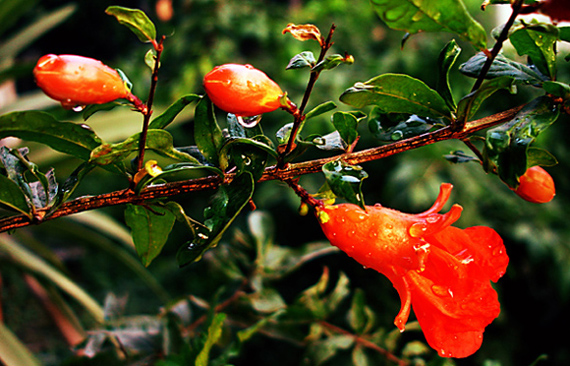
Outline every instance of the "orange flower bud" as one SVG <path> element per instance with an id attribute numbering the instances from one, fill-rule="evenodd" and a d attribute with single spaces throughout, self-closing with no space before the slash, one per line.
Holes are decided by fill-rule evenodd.
<path id="1" fill-rule="evenodd" d="M 49 54 L 40 58 L 33 71 L 36 83 L 48 96 L 62 103 L 64 108 L 94 104 L 103 104 L 121 98 L 126 98 L 131 94 L 117 71 L 105 65 L 101 61 L 85 57 L 73 55 L 59 55 Z"/>
<path id="2" fill-rule="evenodd" d="M 239 116 L 246 117 L 254 116 L 273 111 L 281 107 L 281 98 L 284 94 L 280 87 L 264 73 L 250 65 L 230 64 L 226 64 L 216 67 L 204 77 L 204 86 L 207 94 L 211 100 L 216 106 L 225 111 Z"/>
<path id="3" fill-rule="evenodd" d="M 526 170 L 524 175 L 520 177 L 520 182 L 519 187 L 513 191 L 522 198 L 530 202 L 537 203 L 546 203 L 551 201 L 555 194 L 555 185 L 552 178 L 544 169 L 539 166 L 534 166 Z"/>

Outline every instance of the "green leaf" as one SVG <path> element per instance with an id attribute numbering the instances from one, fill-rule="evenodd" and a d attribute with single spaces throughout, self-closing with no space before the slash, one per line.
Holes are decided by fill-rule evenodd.
<path id="1" fill-rule="evenodd" d="M 162 129 L 166 128 L 185 107 L 190 104 L 201 99 L 202 96 L 194 94 L 188 94 L 181 97 L 167 108 L 164 112 L 152 120 L 149 126 L 149 129 Z"/>
<path id="2" fill-rule="evenodd" d="M 156 41 L 156 30 L 155 26 L 145 13 L 138 9 L 133 9 L 117 6 L 109 6 L 105 11 L 108 15 L 112 15 L 117 19 L 119 23 L 127 27 L 138 37 L 140 41 L 146 43 Z"/>
<path id="3" fill-rule="evenodd" d="M 343 160 L 335 160 L 324 165 L 322 169 L 328 184 L 334 194 L 350 202 L 358 205 L 362 208 L 365 209 L 364 199 L 363 198 L 361 188 L 363 180 L 369 176 L 360 166 L 347 165 Z"/>
<path id="4" fill-rule="evenodd" d="M 25 112 L 14 112 L 0 116 L 0 139 L 10 136 L 20 138 L 24 140 L 38 142 L 46 145 L 57 151 L 68 154 L 83 160 L 89 160 L 91 151 L 101 145 L 102 141 L 89 126 L 77 124 L 69 122 L 61 122 L 57 120 L 49 114 L 41 111 L 27 111 Z"/>
<path id="5" fill-rule="evenodd" d="M 4 366 L 20 366 L 24 365 L 29 366 L 42 366 L 40 362 L 28 348 L 5 326 L 3 322 L 0 322 L 0 360 Z"/>
<path id="6" fill-rule="evenodd" d="M 507 58 L 501 54 L 498 54 L 494 60 L 486 76 L 486 79 L 491 79 L 503 76 L 509 76 L 514 78 L 518 83 L 539 86 L 545 81 L 549 79 L 548 78 L 535 69 Z M 468 76 L 476 78 L 478 77 L 488 57 L 482 53 L 478 53 L 460 66 L 459 71 Z"/>
<path id="7" fill-rule="evenodd" d="M 537 165 L 544 166 L 554 166 L 558 164 L 558 162 L 555 156 L 546 150 L 540 148 L 532 147 L 527 148 L 527 166 L 530 167 Z"/>
<path id="8" fill-rule="evenodd" d="M 207 96 L 204 96 L 196 107 L 194 125 L 194 135 L 195 141 L 200 151 L 210 164 L 215 166 L 219 166 L 219 152 L 223 145 L 224 141 L 221 130 L 216 120 L 212 103 Z"/>
<path id="9" fill-rule="evenodd" d="M 439 75 L 436 89 L 446 102 L 447 106 L 452 110 L 456 110 L 456 105 L 452 94 L 449 82 L 449 74 L 450 70 L 455 63 L 461 52 L 461 48 L 457 44 L 456 40 L 451 40 L 440 53 L 438 61 L 439 69 Z"/>
<path id="10" fill-rule="evenodd" d="M 316 72 L 321 72 L 325 70 L 330 70 L 335 68 L 341 64 L 346 64 L 350 65 L 354 63 L 354 58 L 349 55 L 345 55 L 336 54 L 328 56 L 323 60 L 312 67 L 311 71 Z"/>
<path id="11" fill-rule="evenodd" d="M 423 82 L 407 75 L 397 74 L 383 74 L 372 79 L 364 83 L 357 83 L 352 87 L 348 89 L 341 95 L 340 100 L 345 103 L 358 108 L 362 108 L 368 105 L 375 105 L 386 112 L 414 114 L 426 117 L 451 119 L 451 113 L 444 99 L 434 90 L 430 88 Z"/>
<path id="12" fill-rule="evenodd" d="M 226 314 L 222 313 L 217 313 L 213 319 L 212 322 L 208 328 L 207 337 L 203 346 L 195 361 L 195 366 L 208 366 L 209 362 L 209 356 L 211 349 L 218 341 L 222 335 L 222 328 L 226 318 Z"/>
<path id="13" fill-rule="evenodd" d="M 557 97 L 563 98 L 565 102 L 570 101 L 570 85 L 561 82 L 555 81 L 546 81 L 543 83 L 543 87 L 546 92 L 553 95 Z"/>
<path id="14" fill-rule="evenodd" d="M 365 293 L 361 289 L 357 289 L 354 294 L 348 314 L 348 321 L 352 329 L 358 334 L 365 334 L 373 328 L 374 324 L 374 314 L 371 310 L 366 304 Z"/>
<path id="15" fill-rule="evenodd" d="M 293 69 L 297 69 L 307 67 L 312 68 L 316 64 L 316 60 L 313 53 L 310 51 L 306 51 L 298 54 L 292 58 L 286 68 L 286 70 Z"/>
<path id="16" fill-rule="evenodd" d="M 487 131 L 485 148 L 484 152 L 485 158 L 485 169 L 493 171 L 496 166 L 498 175 L 509 187 L 514 188 L 518 187 L 519 181 L 519 177 L 524 174 L 529 166 L 528 164 L 527 153 L 529 147 L 539 135 L 543 131 L 556 121 L 559 115 L 559 109 L 552 99 L 547 97 L 539 97 L 528 104 L 518 113 L 513 120 L 502 125 Z"/>
<path id="17" fill-rule="evenodd" d="M 352 114 L 347 112 L 337 112 L 332 115 L 332 122 L 336 130 L 339 132 L 340 136 L 345 143 L 350 146 L 359 136 L 357 129 L 359 120 Z"/>
<path id="18" fill-rule="evenodd" d="M 414 34 L 420 32 L 433 32 L 444 31 L 458 34 L 462 39 L 468 41 L 477 49 L 486 49 L 486 33 L 484 29 L 468 12 L 462 0 L 440 0 L 436 1 L 422 0 L 370 0 L 373 6 L 378 15 L 389 27 L 393 29 L 406 31 L 407 33 Z"/>
<path id="19" fill-rule="evenodd" d="M 389 143 L 420 135 L 444 126 L 440 122 L 426 118 L 422 118 L 415 115 L 392 113 L 384 113 L 376 107 L 371 114 L 368 123 L 369 130 L 375 138 L 385 143 Z"/>
<path id="20" fill-rule="evenodd" d="M 175 215 L 169 210 L 160 205 L 153 205 L 145 206 L 128 204 L 125 211 L 125 219 L 127 226 L 131 229 L 132 235 L 136 250 L 144 266 L 147 267 L 161 252 L 171 231 L 175 221 Z"/>
<path id="21" fill-rule="evenodd" d="M 484 83 L 480 88 L 464 97 L 460 101 L 457 110 L 457 120 L 462 121 L 470 121 L 482 105 L 482 103 L 496 92 L 503 89 L 507 90 L 512 94 L 516 93 L 515 79 L 510 76 L 501 76 Z"/>
<path id="22" fill-rule="evenodd" d="M 305 117 L 305 121 L 306 120 L 316 117 L 334 109 L 337 107 L 335 103 L 331 101 L 327 101 L 317 106 L 310 111 L 306 113 Z"/>
<path id="23" fill-rule="evenodd" d="M 253 196 L 254 186 L 254 181 L 250 172 L 243 172 L 235 177 L 231 183 L 221 186 L 214 196 L 212 197 L 210 205 L 204 210 L 205 224 L 208 228 L 209 232 L 203 231 L 199 232 L 193 239 L 181 247 L 177 254 L 177 261 L 180 267 L 200 259 L 206 250 L 216 245 L 222 237 L 222 236 Z"/>
<path id="24" fill-rule="evenodd" d="M 346 350 L 353 346 L 355 340 L 352 335 L 334 335 L 310 345 L 308 349 L 308 357 L 310 357 L 310 365 L 319 366 L 334 357 L 339 351 Z"/>
<path id="25" fill-rule="evenodd" d="M 131 154 L 138 151 L 140 132 L 130 137 L 126 140 L 120 143 L 114 144 L 103 144 L 93 150 L 89 162 L 98 165 L 106 165 L 118 163 L 125 159 Z M 148 130 L 146 144 L 146 149 L 152 150 L 161 155 L 182 161 L 199 164 L 198 160 L 190 155 L 174 148 L 172 135 L 168 132 L 164 130 L 156 130 Z"/>
<path id="26" fill-rule="evenodd" d="M 559 36 L 558 28 L 550 24 L 531 24 L 531 25 L 515 31 L 508 38 L 520 56 L 527 55 L 531 59 L 533 64 L 544 74 L 549 76 L 553 81 L 556 77 L 556 53 L 555 46 Z"/>
<path id="27" fill-rule="evenodd" d="M 0 203 L 5 206 L 11 209 L 23 214 L 27 216 L 31 219 L 31 210 L 27 202 L 26 196 L 24 193 L 16 183 L 5 176 L 0 175 Z"/>

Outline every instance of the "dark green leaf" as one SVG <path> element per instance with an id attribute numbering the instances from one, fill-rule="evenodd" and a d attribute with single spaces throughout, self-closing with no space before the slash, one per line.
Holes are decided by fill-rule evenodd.
<path id="1" fill-rule="evenodd" d="M 451 120 L 451 113 L 444 99 L 434 90 L 430 88 L 423 82 L 407 75 L 397 74 L 383 74 L 372 79 L 364 83 L 357 83 L 352 87 L 348 89 L 341 95 L 340 100 L 345 103 L 358 108 L 362 108 L 368 105 L 375 105 L 386 112 L 416 114 L 420 116 L 438 118 L 443 118 Z"/>
<path id="2" fill-rule="evenodd" d="M 137 253 L 145 267 L 149 265 L 161 252 L 172 229 L 175 219 L 174 214 L 169 210 L 161 205 L 153 205 L 145 206 L 128 204 L 125 211 L 125 221 L 131 230 L 133 239 Z"/>
<path id="3" fill-rule="evenodd" d="M 268 161 L 269 156 L 273 156 L 276 160 L 278 157 L 275 151 L 267 145 L 253 139 L 240 138 L 229 141 L 222 150 L 221 157 L 222 166 L 224 170 L 231 161 L 237 167 L 238 172 L 247 171 L 251 173 L 256 181 L 262 176 Z"/>
<path id="4" fill-rule="evenodd" d="M 484 101 L 498 91 L 503 89 L 507 90 L 512 94 L 516 93 L 515 79 L 510 76 L 500 76 L 482 84 L 482 86 L 475 91 L 462 98 L 459 103 L 457 110 L 457 120 L 462 121 L 467 121 L 471 120 Z"/>
<path id="5" fill-rule="evenodd" d="M 452 110 L 456 110 L 456 105 L 452 94 L 449 82 L 449 72 L 456 61 L 461 52 L 461 48 L 457 44 L 455 40 L 451 40 L 440 53 L 438 61 L 439 69 L 439 75 L 436 89 L 446 102 L 448 107 Z"/>
<path id="6" fill-rule="evenodd" d="M 187 180 L 202 177 L 206 174 L 207 175 L 215 174 L 222 178 L 223 178 L 223 172 L 219 169 L 211 166 L 193 163 L 187 163 L 179 163 L 171 164 L 163 168 L 161 173 L 153 176 L 148 175 L 141 179 L 135 188 L 135 192 L 140 192 L 145 188 L 157 182 L 167 182 Z"/>
<path id="7" fill-rule="evenodd" d="M 452 163 L 465 163 L 474 161 L 479 162 L 479 159 L 475 157 L 468 155 L 462 151 L 453 151 L 453 152 L 449 154 L 444 156 L 444 158 Z"/>
<path id="8" fill-rule="evenodd" d="M 335 128 L 339 133 L 341 138 L 347 145 L 351 145 L 359 136 L 357 129 L 358 125 L 358 121 L 356 117 L 352 114 L 347 112 L 337 112 L 332 115 L 332 122 Z"/>
<path id="9" fill-rule="evenodd" d="M 155 26 L 145 13 L 138 9 L 133 9 L 116 6 L 109 6 L 105 11 L 108 15 L 112 15 L 117 19 L 119 23 L 127 27 L 138 37 L 141 42 L 152 42 L 156 40 L 156 30 Z"/>
<path id="10" fill-rule="evenodd" d="M 351 306 L 348 313 L 348 320 L 351 327 L 357 334 L 365 334 L 373 328 L 374 324 L 374 314 L 371 310 L 366 304 L 365 293 L 361 289 L 357 289 L 354 294 L 352 301 Z"/>
<path id="11" fill-rule="evenodd" d="M 559 109 L 549 97 L 539 97 L 530 103 L 517 114 L 513 120 L 502 125 L 487 131 L 484 155 L 486 156 L 485 165 L 486 170 L 492 170 L 496 167 L 498 175 L 509 187 L 516 188 L 519 183 L 519 177 L 524 174 L 529 166 L 527 159 L 527 151 L 532 142 L 537 138 L 539 134 L 555 122 L 559 114 Z"/>
<path id="12" fill-rule="evenodd" d="M 322 169 L 325 175 L 326 180 L 330 188 L 335 194 L 351 203 L 357 204 L 364 209 L 365 205 L 361 190 L 362 181 L 369 176 L 361 167 L 349 165 L 341 160 L 335 160 L 324 165 Z"/>
<path id="13" fill-rule="evenodd" d="M 507 58 L 500 53 L 493 62 L 486 76 L 487 79 L 491 79 L 503 76 L 509 76 L 514 78 L 519 83 L 540 86 L 545 81 L 549 79 L 546 76 L 542 75 L 538 70 Z M 481 70 L 487 59 L 486 55 L 482 53 L 478 53 L 460 66 L 459 71 L 468 76 L 476 78 L 479 76 Z"/>
<path id="14" fill-rule="evenodd" d="M 89 163 L 100 165 L 116 164 L 125 159 L 131 154 L 138 151 L 140 134 L 135 134 L 123 142 L 115 144 L 103 144 L 93 150 Z M 198 160 L 190 155 L 173 148 L 173 139 L 171 134 L 164 130 L 148 130 L 146 144 L 146 149 L 152 150 L 161 155 L 182 161 L 199 164 Z"/>
<path id="15" fill-rule="evenodd" d="M 187 105 L 199 100 L 203 97 L 195 94 L 188 94 L 181 97 L 167 108 L 164 112 L 152 120 L 149 126 L 149 129 L 163 129 L 167 127 L 175 118 Z"/>
<path id="16" fill-rule="evenodd" d="M 297 69 L 307 67 L 311 68 L 316 64 L 316 60 L 312 52 L 308 51 L 306 51 L 299 54 L 298 54 L 292 58 L 286 68 L 287 70 L 292 69 Z"/>
<path id="17" fill-rule="evenodd" d="M 548 24 L 533 24 L 515 31 L 510 35 L 509 39 L 519 55 L 527 55 L 540 71 L 542 73 L 549 76 L 551 80 L 556 78 L 556 58 L 555 45 L 558 39 L 558 30 L 555 26 Z"/>
<path id="18" fill-rule="evenodd" d="M 546 81 L 543 83 L 543 87 L 546 92 L 554 96 L 562 98 L 567 102 L 570 101 L 570 85 L 561 82 L 555 81 Z"/>
<path id="19" fill-rule="evenodd" d="M 20 138 L 24 140 L 38 142 L 46 145 L 57 151 L 71 155 L 84 160 L 89 160 L 91 151 L 101 145 L 101 140 L 89 126 L 77 124 L 69 122 L 60 122 L 47 113 L 38 111 L 28 111 L 24 112 L 13 112 L 0 117 L 0 139 L 10 136 Z"/>
<path id="20" fill-rule="evenodd" d="M 554 166 L 558 164 L 558 162 L 555 156 L 546 150 L 539 148 L 529 147 L 527 151 L 527 166 L 530 167 L 537 165 L 544 166 Z"/>
<path id="21" fill-rule="evenodd" d="M 219 166 L 219 152 L 223 145 L 224 141 L 221 130 L 215 118 L 213 105 L 207 96 L 204 96 L 197 105 L 195 113 L 194 128 L 194 136 L 197 146 L 209 163 L 215 166 Z"/>
<path id="22" fill-rule="evenodd" d="M 459 0 L 440 0 L 436 1 L 420 0 L 371 0 L 372 5 L 380 18 L 391 28 L 405 31 L 411 34 L 428 31 L 433 32 L 444 31 L 458 34 L 461 38 L 471 43 L 476 49 L 482 49 L 486 48 L 486 33 L 483 27 L 475 20 L 471 16 L 467 11 L 463 1 Z"/>
<path id="23" fill-rule="evenodd" d="M 399 114 L 390 114 L 384 113 L 376 109 L 372 113 L 368 122 L 369 129 L 373 136 L 382 142 L 388 143 L 405 139 L 423 134 L 435 129 L 443 127 L 444 125 L 433 120 L 425 118 L 421 118 L 415 115 Z"/>
<path id="24" fill-rule="evenodd" d="M 5 176 L 0 174 L 0 203 L 6 207 L 10 208 L 31 218 L 31 211 L 28 205 L 26 197 L 24 193 L 16 183 Z"/>
<path id="25" fill-rule="evenodd" d="M 218 243 L 224 233 L 250 200 L 253 194 L 254 188 L 254 181 L 252 175 L 247 171 L 235 177 L 231 183 L 221 186 L 212 199 L 210 205 L 204 210 L 205 224 L 209 228 L 209 232 L 199 232 L 194 239 L 180 248 L 177 254 L 177 261 L 180 266 L 184 266 L 201 258 L 204 252 Z"/>
<path id="26" fill-rule="evenodd" d="M 339 65 L 344 63 L 349 65 L 354 63 L 354 58 L 349 55 L 345 55 L 335 54 L 333 55 L 327 56 L 324 60 L 315 65 L 311 70 L 315 72 L 320 72 L 324 70 L 330 70 L 335 68 Z"/>
<path id="27" fill-rule="evenodd" d="M 59 189 L 55 204 L 52 208 L 56 208 L 70 198 L 73 193 L 78 186 L 84 176 L 90 172 L 95 166 L 95 165 L 84 162 L 79 167 L 74 170 L 71 174 L 64 182 Z"/>

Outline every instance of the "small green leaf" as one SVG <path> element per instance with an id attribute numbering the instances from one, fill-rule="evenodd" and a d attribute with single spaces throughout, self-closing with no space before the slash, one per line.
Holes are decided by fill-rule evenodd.
<path id="1" fill-rule="evenodd" d="M 312 67 L 311 71 L 316 72 L 320 72 L 326 70 L 330 70 L 335 68 L 341 64 L 346 64 L 350 65 L 354 63 L 354 58 L 349 55 L 345 55 L 336 54 L 328 56 L 323 60 Z"/>
<path id="2" fill-rule="evenodd" d="M 69 122 L 61 122 L 57 120 L 49 114 L 41 111 L 27 111 L 25 112 L 14 112 L 0 116 L 0 139 L 10 136 L 20 138 L 24 140 L 38 142 L 46 145 L 57 151 L 68 154 L 83 160 L 88 160 L 92 150 L 101 145 L 101 140 L 89 126 L 77 124 Z"/>
<path id="3" fill-rule="evenodd" d="M 298 54 L 292 58 L 286 68 L 286 70 L 293 69 L 297 69 L 307 67 L 311 68 L 316 64 L 316 60 L 313 53 L 309 51 L 305 51 Z"/>
<path id="4" fill-rule="evenodd" d="M 17 184 L 5 176 L 0 175 L 0 204 L 1 204 L 7 207 L 25 215 L 31 218 L 31 211 L 28 205 L 26 197 L 24 193 Z"/>
<path id="5" fill-rule="evenodd" d="M 508 38 L 520 56 L 527 55 L 542 73 L 549 76 L 553 81 L 556 77 L 556 53 L 555 46 L 558 39 L 559 33 L 557 28 L 550 24 L 531 24 L 515 31 Z"/>
<path id="6" fill-rule="evenodd" d="M 190 104 L 201 99 L 202 96 L 194 94 L 188 94 L 181 97 L 167 108 L 164 112 L 152 120 L 149 126 L 149 129 L 162 129 L 166 128 L 185 107 Z"/>
<path id="7" fill-rule="evenodd" d="M 140 133 L 132 136 L 120 143 L 114 144 L 103 144 L 93 150 L 89 162 L 98 165 L 106 165 L 118 163 L 125 159 L 131 154 L 138 151 Z M 171 134 L 164 130 L 148 130 L 146 144 L 146 148 L 154 151 L 161 155 L 182 161 L 199 164 L 198 160 L 192 156 L 188 154 L 178 150 L 173 147 L 173 139 Z"/>
<path id="8" fill-rule="evenodd" d="M 457 44 L 456 40 L 451 40 L 440 53 L 438 61 L 439 69 L 439 75 L 436 89 L 446 102 L 448 107 L 452 110 L 456 110 L 456 105 L 452 94 L 449 82 L 449 74 L 450 70 L 455 63 L 461 52 L 461 48 Z"/>
<path id="9" fill-rule="evenodd" d="M 368 123 L 369 130 L 375 138 L 384 143 L 390 143 L 398 141 L 423 134 L 438 128 L 444 127 L 444 125 L 436 120 L 426 118 L 422 118 L 416 115 L 412 115 L 393 113 L 384 113 L 376 107 L 371 114 Z"/>
<path id="10" fill-rule="evenodd" d="M 219 152 L 223 145 L 224 141 L 221 130 L 216 120 L 212 103 L 207 96 L 204 96 L 197 105 L 195 113 L 194 128 L 194 136 L 196 144 L 203 155 L 209 163 L 215 166 L 219 166 Z"/>
<path id="11" fill-rule="evenodd" d="M 125 219 L 127 226 L 131 229 L 132 235 L 136 250 L 144 266 L 147 267 L 160 253 L 165 244 L 169 234 L 174 224 L 175 216 L 171 211 L 161 205 L 153 205 L 145 206 L 128 204 L 125 211 Z"/>
<path id="12" fill-rule="evenodd" d="M 524 174 L 529 166 L 528 163 L 527 153 L 530 145 L 538 136 L 543 131 L 556 121 L 559 115 L 559 109 L 549 97 L 539 97 L 528 104 L 518 113 L 513 120 L 502 125 L 487 131 L 484 155 L 486 158 L 484 164 L 486 170 L 491 171 L 496 167 L 498 175 L 509 187 L 514 188 L 518 187 L 519 181 L 519 177 Z"/>
<path id="13" fill-rule="evenodd" d="M 457 121 L 470 121 L 482 105 L 482 103 L 496 92 L 503 89 L 507 90 L 512 94 L 516 94 L 515 79 L 510 76 L 501 76 L 484 83 L 480 88 L 464 97 L 460 101 L 457 110 Z"/>
<path id="14" fill-rule="evenodd" d="M 334 109 L 337 107 L 335 103 L 331 101 L 327 101 L 317 106 L 310 111 L 306 113 L 305 117 L 305 121 L 306 120 L 316 117 Z"/>
<path id="15" fill-rule="evenodd" d="M 350 146 L 359 136 L 357 129 L 359 120 L 352 114 L 347 112 L 337 112 L 332 115 L 332 122 L 336 130 L 339 132 L 340 136 L 345 143 Z"/>
<path id="16" fill-rule="evenodd" d="M 546 81 L 543 83 L 543 87 L 546 92 L 554 96 L 562 98 L 567 102 L 570 101 L 570 85 L 561 82 L 555 81 Z"/>
<path id="17" fill-rule="evenodd" d="M 252 197 L 254 189 L 254 181 L 251 173 L 246 171 L 236 176 L 231 183 L 221 186 L 214 196 L 212 197 L 210 205 L 204 210 L 205 224 L 210 232 L 203 231 L 199 232 L 192 240 L 180 247 L 177 256 L 177 261 L 180 267 L 200 259 L 206 250 L 214 246 L 218 243 L 222 236 L 239 214 L 246 206 Z"/>
<path id="18" fill-rule="evenodd" d="M 558 164 L 558 162 L 555 156 L 546 150 L 539 148 L 533 147 L 529 147 L 527 151 L 527 166 L 530 167 L 537 165 L 549 167 L 550 166 L 554 166 Z"/>
<path id="19" fill-rule="evenodd" d="M 365 293 L 361 289 L 357 289 L 354 294 L 352 301 L 351 306 L 348 313 L 348 320 L 351 327 L 357 334 L 365 334 L 373 328 L 374 324 L 374 314 L 371 310 L 366 304 Z"/>
<path id="20" fill-rule="evenodd" d="M 209 362 L 209 356 L 211 349 L 218 341 L 222 335 L 222 328 L 226 318 L 226 314 L 222 313 L 218 313 L 213 318 L 212 322 L 208 328 L 207 337 L 203 346 L 195 361 L 195 366 L 208 366 Z"/>
<path id="21" fill-rule="evenodd" d="M 484 29 L 468 12 L 462 0 L 440 0 L 436 1 L 420 0 L 371 0 L 372 5 L 378 15 L 391 29 L 402 30 L 412 34 L 420 32 L 433 32 L 444 31 L 458 34 L 461 38 L 469 42 L 477 49 L 486 49 L 486 33 Z"/>
<path id="22" fill-rule="evenodd" d="M 548 78 L 535 69 L 507 58 L 501 54 L 498 54 L 494 60 L 486 76 L 487 79 L 491 79 L 503 76 L 509 76 L 514 78 L 518 83 L 525 84 L 529 84 L 535 86 L 540 86 L 544 81 L 548 80 Z M 468 76 L 476 78 L 478 77 L 487 59 L 486 55 L 482 53 L 479 53 L 472 57 L 465 63 L 460 66 L 459 71 Z"/>
<path id="23" fill-rule="evenodd" d="M 138 37 L 141 42 L 156 42 L 156 30 L 155 26 L 145 13 L 138 9 L 133 9 L 116 6 L 109 6 L 105 11 L 108 15 L 112 15 L 117 19 L 119 23 L 127 27 Z"/>
<path id="24" fill-rule="evenodd" d="M 338 196 L 365 209 L 365 205 L 361 190 L 362 182 L 369 175 L 360 167 L 347 164 L 341 160 L 335 160 L 324 165 L 322 169 L 328 184 L 332 191 Z"/>
<path id="25" fill-rule="evenodd" d="M 451 119 L 451 113 L 444 99 L 434 90 L 430 88 L 423 82 L 407 75 L 397 74 L 383 74 L 372 79 L 364 83 L 357 83 L 352 87 L 348 89 L 341 95 L 340 100 L 345 103 L 358 108 L 362 108 L 368 105 L 375 105 L 386 112 L 416 114 L 420 116 L 426 117 Z"/>

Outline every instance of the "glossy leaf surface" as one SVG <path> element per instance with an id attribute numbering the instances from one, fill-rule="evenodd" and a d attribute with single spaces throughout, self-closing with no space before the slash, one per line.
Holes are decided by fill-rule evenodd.
<path id="1" fill-rule="evenodd" d="M 138 9 L 133 9 L 117 6 L 111 6 L 106 9 L 106 13 L 115 17 L 120 24 L 124 25 L 128 28 L 138 37 L 141 42 L 151 42 L 156 40 L 156 30 L 155 26 L 145 13 Z"/>

